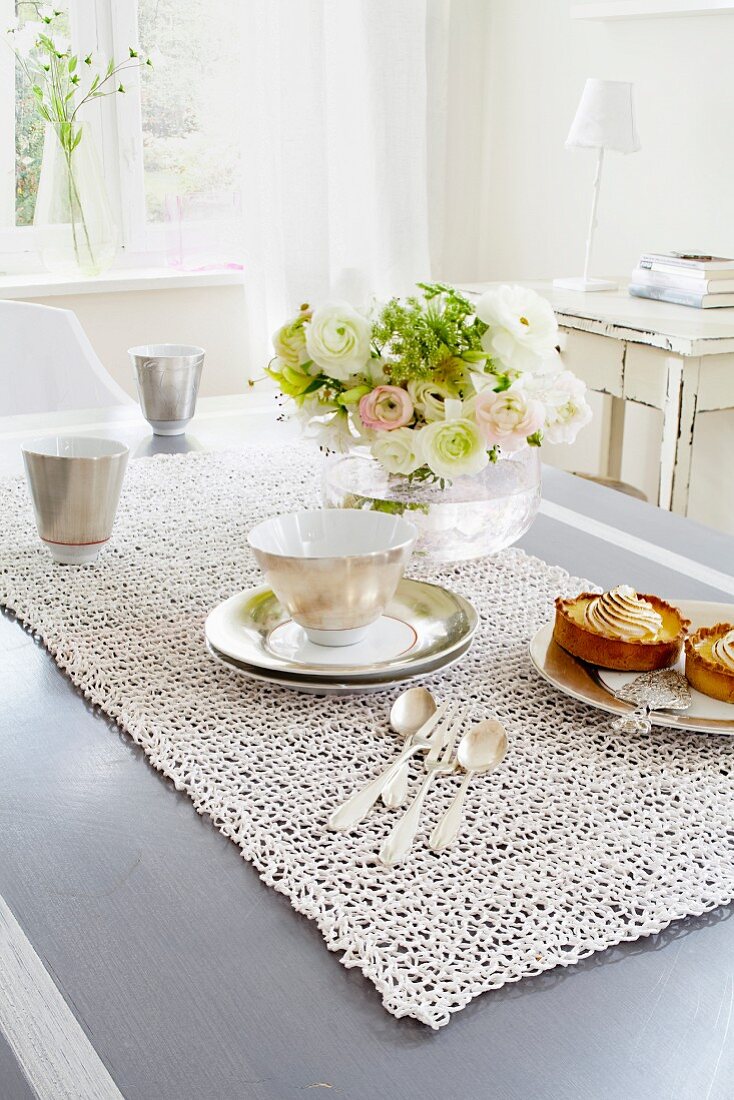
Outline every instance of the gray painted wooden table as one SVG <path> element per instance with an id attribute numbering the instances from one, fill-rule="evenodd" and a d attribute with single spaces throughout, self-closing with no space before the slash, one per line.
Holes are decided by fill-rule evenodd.
<path id="1" fill-rule="evenodd" d="M 674 925 L 667 932 L 480 997 L 438 1033 L 386 1014 L 372 985 L 327 951 L 315 926 L 292 911 L 286 899 L 266 887 L 232 844 L 195 813 L 191 803 L 148 766 L 140 750 L 80 696 L 33 638 L 8 615 L 0 618 L 0 894 L 0 1024 L 0 1097 L 4 1100 L 82 1100 L 120 1095 L 132 1100 L 285 1100 L 320 1094 L 362 1100 L 727 1100 L 734 1094 L 734 1043 L 729 1038 L 734 1000 L 734 933 L 730 907 Z M 568 475 L 546 471 L 544 510 L 522 543 L 527 550 L 608 586 L 622 581 L 672 597 L 732 598 L 734 540 Z M 272 432 L 270 413 L 234 401 L 203 403 L 186 445 L 222 448 Z M 108 416 L 66 417 L 64 425 L 124 437 L 138 454 L 155 448 L 146 427 L 128 411 Z M 0 473 L 19 471 L 18 443 L 31 425 L 0 423 Z M 21 996 L 8 975 L 29 976 Z"/>

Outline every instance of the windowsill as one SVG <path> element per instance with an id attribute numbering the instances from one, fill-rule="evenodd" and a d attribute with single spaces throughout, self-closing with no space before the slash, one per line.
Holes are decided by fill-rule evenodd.
<path id="1" fill-rule="evenodd" d="M 147 269 L 121 269 L 108 272 L 101 276 L 85 278 L 44 273 L 0 275 L 0 299 L 41 298 L 92 293 L 128 292 L 146 290 L 161 290 L 240 285 L 244 283 L 244 272 L 240 270 L 225 269 L 201 271 L 182 271 L 163 267 Z"/>

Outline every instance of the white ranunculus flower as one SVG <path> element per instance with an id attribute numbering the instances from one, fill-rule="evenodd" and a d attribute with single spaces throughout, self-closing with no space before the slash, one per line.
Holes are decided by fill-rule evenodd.
<path id="1" fill-rule="evenodd" d="M 565 370 L 552 374 L 541 374 L 531 378 L 523 379 L 523 388 L 536 399 L 542 402 L 545 408 L 544 438 L 551 443 L 573 443 L 579 431 L 592 419 L 591 409 L 586 400 L 586 387 L 583 381 L 570 371 Z"/>
<path id="2" fill-rule="evenodd" d="M 487 446 L 475 422 L 461 415 L 463 408 L 459 400 L 450 400 L 445 403 L 446 420 L 434 421 L 419 431 L 421 453 L 425 464 L 439 477 L 450 479 L 463 475 L 472 475 L 481 471 L 488 463 Z"/>
<path id="3" fill-rule="evenodd" d="M 327 376 L 342 381 L 347 381 L 364 370 L 370 357 L 371 326 L 368 320 L 346 302 L 333 302 L 316 309 L 307 328 L 306 343 L 309 356 Z"/>
<path id="4" fill-rule="evenodd" d="M 502 286 L 484 293 L 477 303 L 476 311 L 479 318 L 491 327 L 482 338 L 482 347 L 494 358 L 500 360 L 505 367 L 522 371 L 537 368 L 538 362 L 551 354 L 557 341 L 557 321 L 550 303 L 532 290 L 518 286 Z"/>
<path id="5" fill-rule="evenodd" d="M 406 386 L 414 406 L 427 422 L 444 419 L 444 402 L 457 396 L 448 385 L 430 380 L 410 380 Z"/>
<path id="6" fill-rule="evenodd" d="M 420 432 L 407 427 L 402 427 L 392 431 L 379 433 L 372 444 L 371 453 L 390 474 L 408 475 L 412 473 L 424 464 L 420 443 Z"/>
<path id="7" fill-rule="evenodd" d="M 538 360 L 531 372 L 524 372 L 523 376 L 529 373 L 536 375 L 551 375 L 559 373 L 563 368 L 559 352 L 555 346 L 551 352 Z"/>

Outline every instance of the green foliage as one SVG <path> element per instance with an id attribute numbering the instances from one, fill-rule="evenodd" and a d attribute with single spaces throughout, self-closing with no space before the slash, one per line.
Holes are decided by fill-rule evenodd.
<path id="1" fill-rule="evenodd" d="M 503 392 L 509 389 L 514 379 L 512 375 L 508 373 L 496 373 L 494 375 L 496 383 L 493 388 L 495 392 Z"/>
<path id="2" fill-rule="evenodd" d="M 424 465 L 406 476 L 408 483 L 427 484 L 437 485 L 442 490 L 450 483 L 445 478 L 441 477 L 433 472 L 428 465 Z"/>
<path id="3" fill-rule="evenodd" d="M 480 344 L 488 326 L 476 317 L 473 304 L 452 287 L 442 283 L 429 284 L 419 283 L 423 297 L 413 296 L 406 299 L 391 299 L 380 312 L 373 326 L 373 340 L 377 354 L 390 357 L 391 380 L 397 385 L 414 379 L 453 382 L 461 392 L 468 380 L 467 367 L 474 367 L 487 362 L 489 357 Z"/>
<path id="4" fill-rule="evenodd" d="M 363 496 L 356 494 L 350 494 L 345 499 L 342 507 L 355 509 L 376 511 L 394 515 L 403 515 L 407 512 L 419 512 L 428 516 L 430 510 L 428 503 L 414 502 L 405 502 L 380 498 Z"/>

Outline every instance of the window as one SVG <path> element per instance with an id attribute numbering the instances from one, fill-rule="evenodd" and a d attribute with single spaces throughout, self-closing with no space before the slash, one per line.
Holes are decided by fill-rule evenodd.
<path id="1" fill-rule="evenodd" d="M 35 109 L 33 93 L 21 67 L 3 41 L 0 62 L 0 133 L 3 137 L 0 152 L 0 228 L 26 227 L 32 224 L 36 193 L 43 149 L 43 124 Z M 20 26 L 37 18 L 36 4 L 22 0 L 0 0 L 0 26 L 4 29 L 16 16 Z"/>
<path id="2" fill-rule="evenodd" d="M 28 81 L 20 64 L 16 62 L 14 68 L 15 102 L 15 226 L 26 226 L 32 224 L 36 193 L 43 149 L 44 125 L 35 108 L 35 101 Z M 37 18 L 36 4 L 27 2 L 18 2 L 14 7 L 20 26 Z M 68 34 L 68 20 L 64 20 L 63 30 Z"/>
<path id="3" fill-rule="evenodd" d="M 138 0 L 138 22 L 141 47 L 147 51 L 157 47 L 165 60 L 152 78 L 145 81 L 142 88 L 142 137 L 147 219 L 153 222 L 163 221 L 166 200 L 178 196 L 232 192 L 237 190 L 240 164 L 238 144 L 232 140 L 232 85 L 230 73 L 236 72 L 242 48 L 231 17 L 231 0 L 155 0 Z"/>
<path id="4" fill-rule="evenodd" d="M 237 101 L 231 74 L 238 72 L 241 53 L 240 16 L 229 0 L 68 0 L 68 30 L 77 54 L 95 50 L 105 57 L 123 58 L 131 44 L 161 57 L 160 63 L 125 82 L 126 92 L 85 107 L 85 116 L 96 138 L 103 162 L 105 181 L 121 227 L 123 246 L 132 262 L 139 262 L 142 254 L 154 261 L 187 265 L 238 261 L 240 143 L 233 122 L 233 106 Z M 43 147 L 44 127 L 34 108 L 34 97 L 21 68 L 3 41 L 0 59 L 0 253 L 32 251 L 32 221 Z M 0 0 L 0 29 L 4 29 L 16 14 L 20 23 L 37 19 L 37 4 L 28 0 Z"/>

